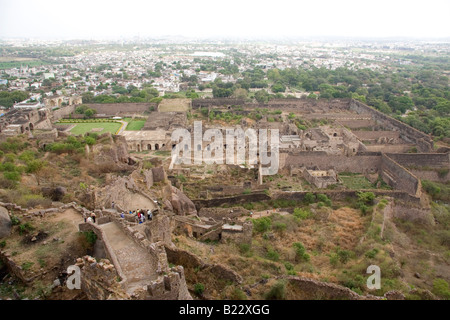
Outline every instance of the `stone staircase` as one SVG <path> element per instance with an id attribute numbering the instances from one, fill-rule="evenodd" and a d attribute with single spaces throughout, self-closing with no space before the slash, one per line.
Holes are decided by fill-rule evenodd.
<path id="1" fill-rule="evenodd" d="M 122 270 L 127 279 L 127 293 L 132 295 L 135 290 L 150 285 L 152 281 L 157 280 L 158 276 L 156 270 L 156 266 L 152 264 L 152 258 L 148 252 L 143 248 L 135 244 L 123 231 L 115 222 L 110 222 L 99 226 L 103 231 L 110 245 L 116 256 Z"/>

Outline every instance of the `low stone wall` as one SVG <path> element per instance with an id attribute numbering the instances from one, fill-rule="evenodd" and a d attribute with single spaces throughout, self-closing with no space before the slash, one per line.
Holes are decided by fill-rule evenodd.
<path id="1" fill-rule="evenodd" d="M 24 283 L 27 284 L 31 283 L 37 277 L 27 278 L 25 275 L 21 266 L 17 265 L 11 258 L 10 254 L 6 253 L 7 252 L 0 251 L 0 259 L 6 266 L 9 272 Z"/>
<path id="2" fill-rule="evenodd" d="M 79 227 L 80 232 L 86 232 L 93 231 L 96 235 L 98 240 L 102 241 L 104 246 L 105 252 L 109 260 L 112 262 L 116 269 L 117 273 L 121 279 L 120 284 L 123 289 L 126 290 L 127 284 L 127 278 L 121 269 L 120 265 L 116 256 L 107 239 L 104 234 L 103 230 L 96 225 L 92 223 L 81 223 Z"/>
<path id="3" fill-rule="evenodd" d="M 251 202 L 256 202 L 269 200 L 272 198 L 264 193 L 252 193 L 254 194 L 243 195 L 239 195 L 232 197 L 221 198 L 211 199 L 205 199 L 193 200 L 197 211 L 204 207 L 218 207 L 224 204 L 236 205 L 237 204 L 243 204 Z"/>
<path id="4" fill-rule="evenodd" d="M 76 265 L 82 270 L 81 275 L 81 289 L 87 296 L 89 300 L 126 299 L 131 299 L 120 284 L 118 274 L 115 267 L 109 260 L 103 259 L 97 262 L 95 258 L 86 255 L 85 257 L 77 259 Z"/>

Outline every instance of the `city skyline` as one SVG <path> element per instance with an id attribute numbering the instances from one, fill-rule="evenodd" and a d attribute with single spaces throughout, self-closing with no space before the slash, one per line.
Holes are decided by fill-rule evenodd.
<path id="1" fill-rule="evenodd" d="M 82 0 L 75 3 L 50 0 L 37 1 L 19 0 L 0 0 L 0 38 L 73 39 L 115 39 L 141 37 L 179 36 L 193 38 L 221 37 L 226 38 L 281 38 L 323 37 L 376 38 L 393 38 L 397 37 L 438 39 L 450 37 L 446 14 L 450 11 L 450 2 L 441 0 L 419 1 L 393 1 L 382 0 L 377 2 L 348 0 L 338 2 L 332 1 L 309 2 L 286 0 L 281 0 L 276 3 L 265 1 L 244 1 L 231 0 L 226 3 L 214 1 L 196 0 L 189 2 L 175 0 L 162 2 L 147 2 L 132 0 L 126 2 L 97 0 L 93 1 Z"/>

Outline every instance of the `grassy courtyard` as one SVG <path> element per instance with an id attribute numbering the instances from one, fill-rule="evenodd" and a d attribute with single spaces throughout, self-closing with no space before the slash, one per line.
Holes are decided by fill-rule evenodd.
<path id="1" fill-rule="evenodd" d="M 136 119 L 128 118 L 124 118 L 123 120 L 127 122 L 128 122 L 128 124 L 125 130 L 130 131 L 138 131 L 142 129 L 144 127 L 146 120 L 145 118 L 134 118 Z"/>
<path id="2" fill-rule="evenodd" d="M 118 131 L 121 125 L 121 123 L 115 122 L 95 122 L 91 123 L 64 123 L 65 125 L 69 124 L 70 125 L 76 125 L 69 131 L 72 133 L 76 135 L 84 134 L 88 132 L 96 132 L 102 134 L 100 133 L 110 132 L 114 134 Z"/>

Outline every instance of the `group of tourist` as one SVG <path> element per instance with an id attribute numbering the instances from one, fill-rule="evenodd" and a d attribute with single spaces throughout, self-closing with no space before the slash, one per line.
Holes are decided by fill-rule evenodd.
<path id="1" fill-rule="evenodd" d="M 96 221 L 96 214 L 93 212 L 89 215 L 85 213 L 83 213 L 84 222 L 86 223 L 87 222 L 95 223 Z"/>
<path id="2" fill-rule="evenodd" d="M 153 215 L 151 209 L 146 210 L 142 209 L 139 209 L 132 211 L 130 209 L 129 213 L 130 215 L 134 215 L 136 219 L 136 223 L 137 221 L 139 224 L 143 223 L 147 220 L 150 221 L 153 219 Z M 122 212 L 121 217 L 124 218 L 125 218 L 125 216 Z"/>

